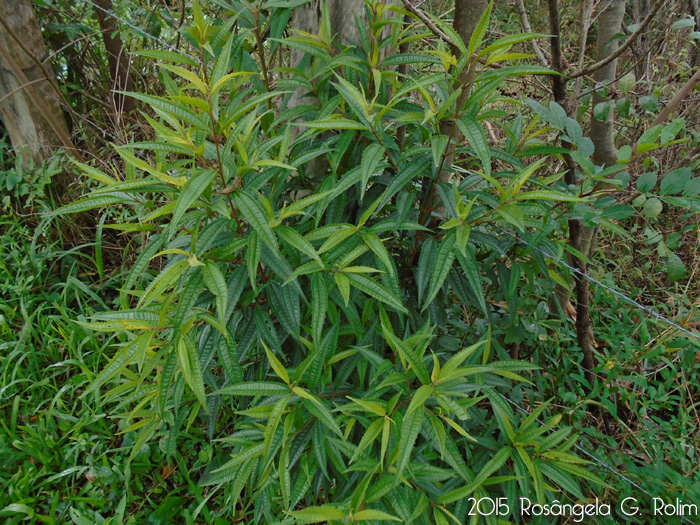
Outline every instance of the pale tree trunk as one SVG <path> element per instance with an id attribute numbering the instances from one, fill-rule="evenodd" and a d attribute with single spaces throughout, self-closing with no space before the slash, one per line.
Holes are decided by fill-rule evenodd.
<path id="1" fill-rule="evenodd" d="M 700 2 L 697 0 L 688 0 L 690 12 L 695 22 L 694 31 L 700 31 Z M 696 46 L 692 46 L 691 57 L 691 66 L 695 68 L 700 60 L 700 49 Z"/>
<path id="2" fill-rule="evenodd" d="M 130 113 L 134 108 L 134 99 L 113 91 L 133 91 L 133 81 L 130 74 L 129 59 L 126 49 L 118 32 L 117 19 L 109 14 L 114 12 L 112 0 L 94 0 L 96 13 L 106 49 L 110 72 L 112 80 L 112 103 L 118 125 L 122 120 L 122 115 Z"/>
<path id="3" fill-rule="evenodd" d="M 354 42 L 359 43 L 356 15 L 361 23 L 367 19 L 364 0 L 327 0 L 327 7 L 331 24 L 330 32 L 335 44 L 348 45 Z M 289 27 L 315 35 L 319 34 L 322 15 L 322 0 L 314 0 L 293 10 Z M 296 89 L 286 107 L 291 108 L 301 105 L 318 105 L 318 101 L 313 95 L 302 89 Z M 307 163 L 305 167 L 306 175 L 311 177 L 321 175 L 328 169 L 328 165 L 323 158 L 319 157 Z M 304 52 L 290 47 L 290 65 L 298 68 L 304 56 Z M 298 127 L 293 127 L 291 136 L 293 140 L 299 137 L 304 130 Z M 306 191 L 297 193 L 297 198 L 304 196 Z M 392 3 L 399 0 L 386 0 L 386 3 Z"/>
<path id="4" fill-rule="evenodd" d="M 625 11 L 625 0 L 611 0 L 603 12 L 601 12 L 598 21 L 598 33 L 596 49 L 596 62 L 601 61 L 617 50 L 618 46 L 617 42 L 612 40 L 620 31 Z M 594 117 L 591 118 L 590 134 L 595 146 L 595 151 L 592 158 L 593 162 L 599 165 L 609 166 L 617 163 L 617 152 L 614 139 L 614 110 L 612 106 L 606 119 L 602 122 Z M 617 60 L 614 60 L 594 72 L 593 77 L 596 83 L 607 86 L 609 91 L 615 79 L 617 71 Z M 594 91 L 593 98 L 593 107 L 607 100 Z"/>
<path id="5" fill-rule="evenodd" d="M 63 112 L 58 97 L 59 92 L 48 63 L 42 63 L 47 53 L 30 0 L 0 0 L 0 113 L 14 148 L 36 164 L 48 158 L 56 149 L 65 148 L 70 153 L 74 152 Z"/>
<path id="6" fill-rule="evenodd" d="M 484 13 L 488 5 L 488 0 L 455 0 L 455 6 L 453 24 L 453 28 L 458 34 L 466 46 L 468 46 L 473 32 Z M 451 165 L 454 159 L 454 151 L 461 140 L 461 133 L 453 120 L 444 120 L 440 122 L 441 134 L 451 136 L 450 146 L 450 150 L 447 155 L 439 176 L 441 181 L 448 181 L 450 177 L 450 172 L 447 168 Z M 473 78 L 475 73 L 472 69 L 468 77 L 464 76 L 460 79 L 463 89 L 467 90 L 469 84 Z M 461 54 L 459 50 L 453 45 L 452 50 L 453 55 L 459 59 Z M 438 214 L 445 214 L 442 209 L 436 210 Z M 468 95 L 466 93 L 462 98 L 465 101 Z"/>

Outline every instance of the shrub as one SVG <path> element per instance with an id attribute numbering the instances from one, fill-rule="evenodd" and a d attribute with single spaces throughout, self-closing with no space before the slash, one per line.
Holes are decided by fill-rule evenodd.
<path id="1" fill-rule="evenodd" d="M 185 32 L 200 50 L 199 62 L 183 54 L 149 51 L 158 60 L 166 96 L 131 93 L 156 113 L 147 119 L 158 138 L 117 148 L 126 165 L 125 172 L 108 174 L 81 164 L 82 171 L 102 186 L 60 212 L 70 213 L 116 205 L 131 209 L 130 221 L 110 226 L 141 234 L 145 242 L 121 290 L 121 307 L 82 322 L 94 331 L 118 334 L 116 352 L 84 395 L 95 395 L 109 384 L 104 400 L 119 417 L 132 448 L 131 458 L 149 453 L 148 443 L 157 441 L 164 454 L 175 456 L 191 425 L 202 425 L 216 445 L 199 482 L 216 486 L 217 510 L 254 522 L 387 521 L 446 523 L 489 510 L 468 498 L 505 498 L 486 522 L 514 515 L 519 496 L 544 503 L 564 496 L 584 497 L 577 478 L 597 481 L 569 451 L 577 439 L 571 428 L 558 428 L 559 416 L 540 422 L 546 403 L 523 419 L 504 396 L 536 366 L 509 358 L 502 334 L 528 326 L 534 340 L 545 336 L 546 303 L 523 300 L 534 287 L 549 288 L 562 281 L 539 251 L 521 247 L 512 231 L 532 245 L 561 255 L 555 205 L 585 201 L 560 182 L 561 174 L 539 175 L 546 158 L 528 164 L 524 159 L 553 152 L 534 141 L 533 125 L 523 114 L 508 122 L 498 89 L 512 76 L 551 73 L 543 68 L 520 65 L 507 49 L 533 35 L 511 35 L 483 46 L 490 9 L 467 44 L 437 19 L 436 23 L 459 44 L 463 58 L 458 60 L 447 50 L 389 55 L 380 62 L 378 48 L 392 49 L 421 35 L 398 22 L 382 4 L 372 4 L 359 46 L 335 51 L 326 32 L 282 38 L 287 12 L 272 1 L 265 12 L 242 9 L 220 27 L 209 26 L 196 3 L 194 24 Z M 306 69 L 281 68 L 274 83 L 262 73 L 280 42 L 308 53 Z M 505 148 L 490 143 L 483 128 L 487 120 L 506 133 Z M 286 108 L 294 90 L 310 91 L 319 103 Z M 475 73 L 479 58 L 504 67 Z M 589 155 L 587 139 L 578 136 L 581 159 Z M 403 78 L 394 67 L 406 63 L 415 70 Z M 452 122 L 450 134 L 440 131 L 443 122 Z M 236 18 L 243 30 L 230 32 Z M 259 38 L 269 29 L 267 45 Z"/>

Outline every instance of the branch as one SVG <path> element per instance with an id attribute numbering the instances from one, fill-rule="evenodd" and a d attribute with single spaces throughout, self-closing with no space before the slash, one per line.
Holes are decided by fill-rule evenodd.
<path id="1" fill-rule="evenodd" d="M 652 8 L 647 16 L 641 23 L 635 32 L 613 53 L 596 63 L 572 73 L 568 78 L 573 79 L 589 74 L 603 67 L 618 58 L 626 49 L 630 47 L 646 28 L 665 2 L 665 0 L 658 0 Z"/>
<path id="2" fill-rule="evenodd" d="M 32 89 L 27 89 L 27 93 L 35 105 L 38 110 L 42 112 L 45 119 L 54 132 L 64 148 L 75 157 L 80 157 L 75 153 L 75 149 L 70 139 L 65 130 L 56 119 L 55 115 L 51 112 L 46 102 L 44 101 L 40 92 L 36 91 L 36 87 L 26 76 L 19 65 L 17 64 L 4 44 L 0 43 L 0 56 L 7 64 L 19 82 L 25 86 L 31 85 Z"/>
<path id="3" fill-rule="evenodd" d="M 445 33 L 422 11 L 411 3 L 410 0 L 403 0 L 404 7 L 426 25 L 431 32 L 446 43 L 451 46 L 452 49 L 458 49 L 458 47 L 452 38 L 451 38 Z M 499 69 L 504 67 L 504 65 L 500 63 L 492 63 L 487 66 L 494 69 Z M 487 65 L 487 60 L 485 56 L 477 60 L 480 64 Z"/>
<path id="4" fill-rule="evenodd" d="M 691 78 L 686 82 L 658 115 L 652 124 L 652 127 L 662 123 L 668 119 L 671 114 L 689 94 L 700 80 L 700 67 Z"/>
<path id="5" fill-rule="evenodd" d="M 526 9 L 523 0 L 518 0 L 518 7 L 523 28 L 526 33 L 533 33 L 532 29 L 530 25 Z M 549 64 L 539 46 L 535 40 L 531 38 L 530 44 L 541 65 L 548 68 Z"/>
<path id="6" fill-rule="evenodd" d="M 415 6 L 408 0 L 402 0 L 405 8 L 419 19 L 437 36 L 454 48 L 458 47 L 455 42 L 436 25 L 428 16 Z"/>

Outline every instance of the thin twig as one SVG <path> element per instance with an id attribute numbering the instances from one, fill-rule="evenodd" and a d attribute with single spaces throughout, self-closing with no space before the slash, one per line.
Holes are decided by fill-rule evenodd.
<path id="1" fill-rule="evenodd" d="M 437 36 L 453 47 L 458 47 L 455 42 L 436 25 L 428 16 L 415 6 L 408 0 L 403 0 L 403 3 L 406 9 L 418 18 Z"/>
<path id="2" fill-rule="evenodd" d="M 642 21 L 637 29 L 617 50 L 606 57 L 606 58 L 587 67 L 580 69 L 567 77 L 570 79 L 574 79 L 591 73 L 603 67 L 616 59 L 628 48 L 632 45 L 637 38 L 641 35 L 665 2 L 664 0 L 658 0 L 652 8 L 646 18 Z"/>
<path id="3" fill-rule="evenodd" d="M 525 6 L 523 0 L 518 0 L 518 7 L 523 28 L 526 33 L 531 33 L 533 32 L 530 24 Z M 534 52 L 537 57 L 540 64 L 544 67 L 548 67 L 549 64 L 540 48 L 535 39 L 531 39 L 530 44 Z"/>

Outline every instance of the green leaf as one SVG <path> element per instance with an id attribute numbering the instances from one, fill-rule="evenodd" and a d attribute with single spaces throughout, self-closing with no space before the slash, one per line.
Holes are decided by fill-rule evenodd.
<path id="1" fill-rule="evenodd" d="M 246 383 L 227 386 L 214 392 L 215 395 L 249 396 L 258 396 L 263 395 L 267 396 L 282 395 L 290 394 L 290 388 L 286 385 L 278 383 L 257 381 L 246 382 Z"/>
<path id="2" fill-rule="evenodd" d="M 336 434 L 340 439 L 345 440 L 344 436 L 338 424 L 333 417 L 329 409 L 320 401 L 312 396 L 311 400 L 304 399 L 304 405 L 309 412 L 314 416 L 327 428 Z"/>
<path id="3" fill-rule="evenodd" d="M 422 309 L 425 310 L 437 295 L 452 267 L 455 257 L 455 253 L 453 249 L 456 241 L 456 236 L 454 232 L 449 232 L 445 237 L 438 247 L 434 262 L 431 261 L 432 270 L 429 290 Z"/>
<path id="4" fill-rule="evenodd" d="M 94 391 L 114 377 L 122 369 L 131 362 L 138 348 L 136 339 L 127 344 L 113 356 L 109 363 L 103 368 L 97 376 L 90 384 L 86 390 L 81 394 L 81 398 Z"/>
<path id="5" fill-rule="evenodd" d="M 412 412 L 418 408 L 423 406 L 429 397 L 431 396 L 435 389 L 432 385 L 423 385 L 415 392 L 407 410 L 406 415 L 410 414 Z"/>
<path id="6" fill-rule="evenodd" d="M 348 278 L 346 275 L 339 272 L 334 272 L 334 279 L 343 298 L 345 302 L 345 306 L 348 306 L 349 302 L 350 287 L 350 283 Z"/>
<path id="7" fill-rule="evenodd" d="M 502 467 L 510 457 L 512 450 L 510 446 L 504 446 L 488 461 L 477 475 L 472 482 L 460 488 L 451 491 L 437 498 L 437 503 L 442 504 L 449 504 L 466 498 L 477 489 L 482 486 L 488 477 Z"/>
<path id="8" fill-rule="evenodd" d="M 179 338 L 177 345 L 177 356 L 179 365 L 186 383 L 190 387 L 203 409 L 208 413 L 204 383 L 199 354 L 195 345 L 189 336 Z"/>
<path id="9" fill-rule="evenodd" d="M 670 30 L 678 30 L 693 27 L 695 26 L 695 21 L 691 18 L 685 18 L 678 20 L 671 25 Z"/>
<path id="10" fill-rule="evenodd" d="M 294 229 L 284 225 L 279 225 L 276 229 L 279 236 L 286 242 L 321 265 L 323 265 L 321 258 L 311 244 Z"/>
<path id="11" fill-rule="evenodd" d="M 290 384 L 289 376 L 287 371 L 284 366 L 270 350 L 263 340 L 261 342 L 263 346 L 269 362 L 276 375 L 281 379 L 288 385 Z"/>
<path id="12" fill-rule="evenodd" d="M 137 308 L 145 307 L 153 301 L 157 299 L 180 278 L 185 271 L 189 268 L 189 264 L 187 260 L 181 260 L 168 267 L 153 280 L 144 292 L 137 305 Z"/>
<path id="13" fill-rule="evenodd" d="M 396 463 L 396 477 L 395 484 L 399 483 L 402 474 L 408 464 L 417 438 L 422 426 L 424 409 L 422 405 L 410 413 L 407 413 L 404 417 L 401 432 Z"/>
<path id="14" fill-rule="evenodd" d="M 562 192 L 543 190 L 535 190 L 521 193 L 514 196 L 514 200 L 543 200 L 567 202 L 585 202 L 587 199 Z"/>
<path id="15" fill-rule="evenodd" d="M 663 203 L 656 197 L 649 199 L 644 203 L 643 210 L 645 216 L 649 218 L 656 218 L 662 213 L 663 209 Z"/>
<path id="16" fill-rule="evenodd" d="M 673 253 L 669 253 L 667 260 L 667 273 L 669 278 L 672 282 L 676 282 L 681 280 L 685 277 L 686 273 L 686 269 L 683 262 L 680 257 Z"/>
<path id="17" fill-rule="evenodd" d="M 177 199 L 177 203 L 173 213 L 170 228 L 170 238 L 181 227 L 180 222 L 185 213 L 201 195 L 214 178 L 215 174 L 215 170 L 208 170 L 195 173 L 186 183 Z"/>
<path id="18" fill-rule="evenodd" d="M 402 520 L 392 515 L 382 511 L 369 509 L 366 509 L 353 514 L 353 521 L 372 521 L 377 520 L 390 521 L 401 522 Z"/>
<path id="19" fill-rule="evenodd" d="M 468 50 L 468 54 L 471 55 L 480 47 L 486 34 L 489 24 L 494 1 L 490 1 L 488 5 L 481 17 L 470 38 Z"/>
<path id="20" fill-rule="evenodd" d="M 487 175 L 491 176 L 491 156 L 484 130 L 475 118 L 470 116 L 466 116 L 456 121 L 458 126 L 481 162 L 483 170 Z"/>
<path id="21" fill-rule="evenodd" d="M 409 183 L 415 177 L 420 174 L 424 174 L 425 170 L 429 167 L 431 163 L 430 159 L 425 157 L 419 161 L 415 160 L 411 162 L 406 166 L 399 169 L 397 175 L 393 177 L 389 185 L 383 194 L 378 210 L 381 210 L 386 204 L 398 191 Z"/>
<path id="22" fill-rule="evenodd" d="M 517 205 L 513 204 L 508 204 L 497 208 L 498 214 L 502 217 L 508 222 L 513 225 L 522 232 L 525 230 L 524 216 L 521 209 Z"/>
<path id="23" fill-rule="evenodd" d="M 342 274 L 346 277 L 350 284 L 365 293 L 379 300 L 392 307 L 398 311 L 404 313 L 408 313 L 408 311 L 403 305 L 400 300 L 396 298 L 382 286 L 370 278 L 362 274 L 352 273 Z M 337 272 L 335 275 L 339 275 Z"/>
<path id="24" fill-rule="evenodd" d="M 361 176 L 362 184 L 360 192 L 360 202 L 362 202 L 370 177 L 376 173 L 385 152 L 385 148 L 379 144 L 373 143 L 367 147 L 363 153 L 361 164 Z"/>
<path id="25" fill-rule="evenodd" d="M 663 129 L 661 133 L 660 138 L 661 144 L 664 144 L 673 141 L 676 137 L 685 127 L 685 118 L 680 118 L 674 120 L 666 125 Z"/>
<path id="26" fill-rule="evenodd" d="M 336 118 L 330 118 L 322 120 L 311 121 L 302 123 L 294 123 L 294 125 L 299 126 L 307 127 L 312 129 L 331 130 L 347 129 L 352 130 L 368 130 L 367 126 L 359 122 L 341 117 Z"/>
<path id="27" fill-rule="evenodd" d="M 253 289 L 257 294 L 257 274 L 262 252 L 262 244 L 259 240 L 258 232 L 254 230 L 248 235 L 248 245 L 246 253 L 246 260 L 249 279 Z"/>
<path id="28" fill-rule="evenodd" d="M 191 111 L 186 105 L 173 103 L 165 98 L 139 93 L 122 91 L 115 91 L 113 92 L 123 94 L 144 102 L 149 106 L 159 109 L 176 118 L 182 120 L 203 131 L 207 132 L 211 132 L 211 124 L 208 117 L 204 118 Z"/>
<path id="29" fill-rule="evenodd" d="M 652 127 L 645 131 L 639 139 L 638 142 L 638 150 L 640 153 L 647 150 L 652 148 L 648 147 L 655 144 L 661 133 L 662 129 L 662 124 L 657 125 Z"/>
<path id="30" fill-rule="evenodd" d="M 339 509 L 326 505 L 324 506 L 311 506 L 301 510 L 288 512 L 289 515 L 295 518 L 296 522 L 305 524 L 327 522 L 345 520 L 345 513 Z"/>
<path id="31" fill-rule="evenodd" d="M 641 175 L 637 180 L 636 184 L 638 192 L 648 192 L 652 190 L 656 186 L 658 178 L 656 172 L 648 172 Z"/>
<path id="32" fill-rule="evenodd" d="M 685 167 L 683 168 L 679 168 L 668 173 L 662 178 L 660 185 L 660 195 L 671 195 L 681 193 L 684 189 L 686 185 L 690 180 L 692 175 L 690 167 Z"/>
<path id="33" fill-rule="evenodd" d="M 482 311 L 488 315 L 488 310 L 486 303 L 480 271 L 472 248 L 468 246 L 466 256 L 459 251 L 455 252 L 463 272 L 466 276 L 470 285 L 476 294 L 477 301 L 482 309 Z"/>
<path id="34" fill-rule="evenodd" d="M 602 215 L 607 218 L 613 220 L 619 220 L 627 218 L 633 215 L 635 212 L 634 208 L 628 205 L 623 204 L 619 204 L 608 207 L 604 210 Z"/>
<path id="35" fill-rule="evenodd" d="M 429 385 L 431 382 L 429 374 L 424 363 L 411 347 L 411 346 L 397 337 L 384 325 L 382 325 L 385 338 L 390 345 L 406 360 L 416 375 L 423 385 Z"/>
<path id="36" fill-rule="evenodd" d="M 120 195 L 113 195 L 92 197 L 88 197 L 59 208 L 50 213 L 53 215 L 57 215 L 79 213 L 97 208 L 102 208 L 114 204 L 127 202 L 131 199 L 125 194 Z"/>
<path id="37" fill-rule="evenodd" d="M 224 322 L 228 308 L 228 287 L 221 271 L 214 261 L 206 261 L 203 269 L 204 281 L 209 289 L 216 297 L 216 308 L 220 321 Z"/>
<path id="38" fill-rule="evenodd" d="M 318 345 L 322 339 L 323 327 L 325 323 L 326 317 L 328 297 L 328 292 L 324 277 L 316 273 L 310 276 L 311 286 L 312 314 L 312 335 L 314 343 Z"/>
<path id="39" fill-rule="evenodd" d="M 353 455 L 350 459 L 350 463 L 354 463 L 363 451 L 374 442 L 382 431 L 385 419 L 382 417 L 377 419 L 368 427 L 360 441 Z"/>
<path id="40" fill-rule="evenodd" d="M 369 129 L 371 126 L 367 106 L 364 96 L 354 86 L 338 75 L 336 74 L 337 83 L 332 83 L 336 88 L 343 99 L 349 104 L 353 111 Z"/>
<path id="41" fill-rule="evenodd" d="M 277 240 L 269 225 L 269 221 L 259 199 L 254 196 L 249 190 L 237 190 L 232 194 L 237 207 L 241 210 L 243 216 L 258 234 L 262 240 L 274 254 L 278 254 Z"/>

